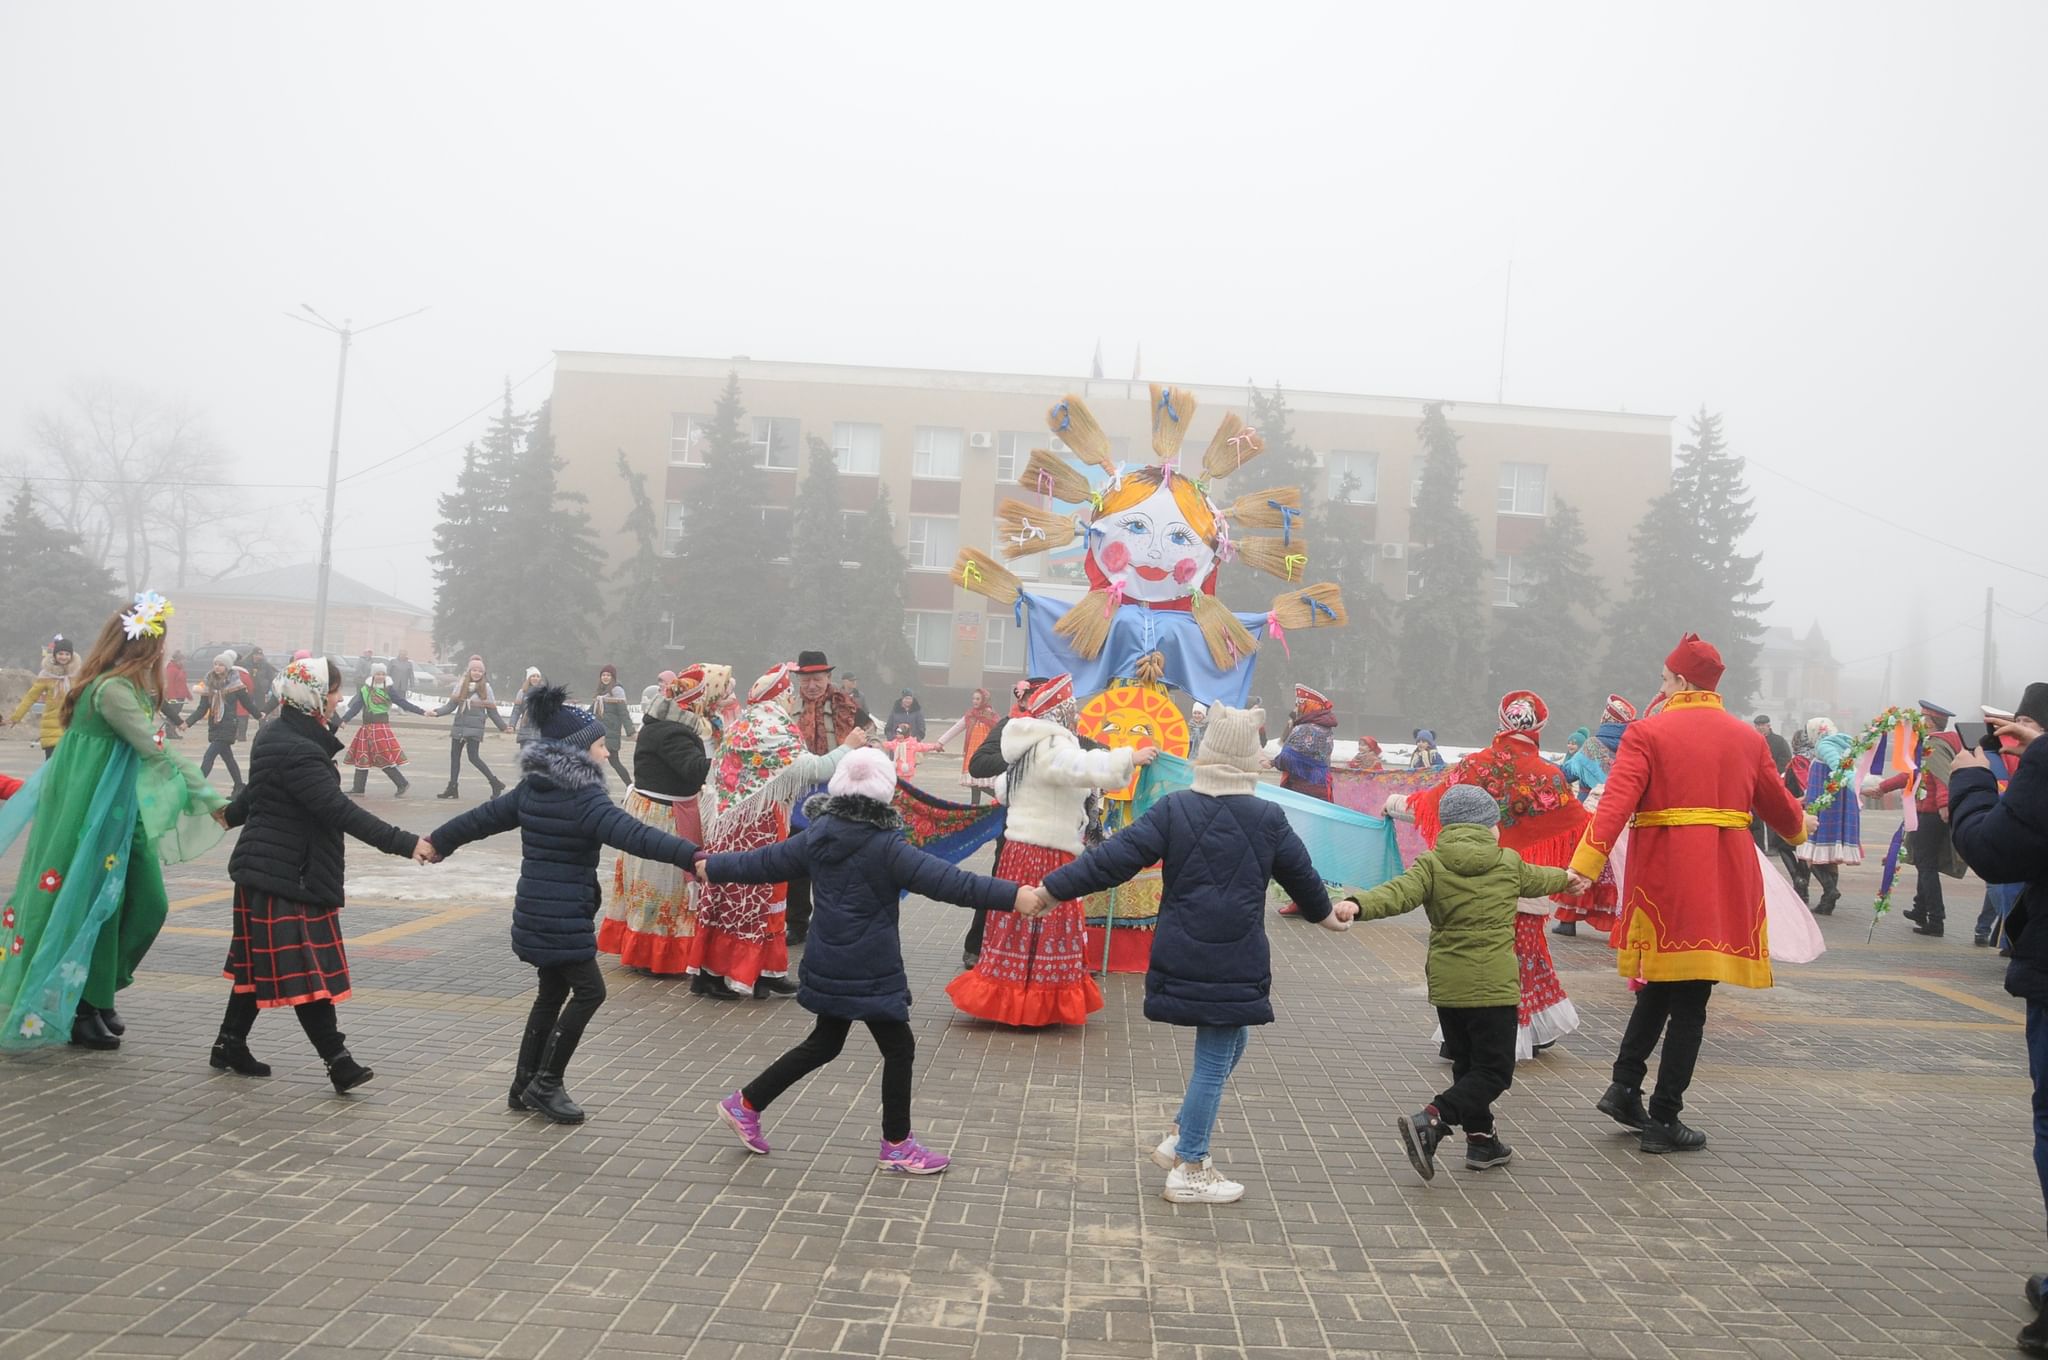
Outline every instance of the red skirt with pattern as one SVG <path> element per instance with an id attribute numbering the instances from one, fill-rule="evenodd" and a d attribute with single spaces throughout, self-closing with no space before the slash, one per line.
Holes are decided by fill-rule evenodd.
<path id="1" fill-rule="evenodd" d="M 789 968 L 785 913 L 787 885 L 711 884 L 698 893 L 696 962 L 689 971 L 707 973 L 751 989 L 762 976 L 786 976 Z M 771 846 L 787 837 L 786 815 L 775 806 L 760 813 L 727 823 L 702 848 L 708 853 L 742 852 Z"/>
<path id="2" fill-rule="evenodd" d="M 281 1007 L 322 1000 L 341 1001 L 350 996 L 351 986 L 337 907 L 313 906 L 237 885 L 233 907 L 234 932 L 224 970 L 236 993 L 253 993 L 259 1008 Z"/>
<path id="3" fill-rule="evenodd" d="M 365 723 L 359 727 L 346 755 L 346 763 L 357 769 L 378 769 L 402 766 L 408 763 L 406 755 L 388 722 Z"/>
<path id="4" fill-rule="evenodd" d="M 960 1010 L 981 1019 L 1021 1027 L 1084 1024 L 1088 1015 L 1104 1006 L 1102 995 L 1086 964 L 1084 907 L 1076 900 L 1061 903 L 1042 918 L 1026 919 L 1013 912 L 991 912 L 987 919 L 982 948 L 975 968 L 956 977 L 946 989 Z M 1067 852 L 1006 840 L 994 868 L 994 877 L 1025 885 L 1037 885 L 1052 872 L 1076 858 Z"/>

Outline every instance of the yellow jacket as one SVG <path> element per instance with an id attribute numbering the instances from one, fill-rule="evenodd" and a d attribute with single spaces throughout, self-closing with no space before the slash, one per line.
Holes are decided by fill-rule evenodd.
<path id="1" fill-rule="evenodd" d="M 21 722 L 38 700 L 42 700 L 44 705 L 40 723 L 40 744 L 45 750 L 56 747 L 64 733 L 62 710 L 67 691 L 67 682 L 55 677 L 39 676 L 31 685 L 25 697 L 9 719 L 12 724 Z"/>

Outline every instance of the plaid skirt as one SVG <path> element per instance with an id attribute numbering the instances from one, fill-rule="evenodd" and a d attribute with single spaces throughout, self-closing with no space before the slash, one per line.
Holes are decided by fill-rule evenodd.
<path id="1" fill-rule="evenodd" d="M 237 885 L 233 908 L 234 933 L 224 970 L 236 993 L 253 993 L 260 1008 L 288 1006 L 322 1000 L 340 1002 L 350 995 L 350 982 L 337 907 L 309 905 Z"/>
<path id="2" fill-rule="evenodd" d="M 346 756 L 346 761 L 353 769 L 377 769 L 402 766 L 407 763 L 407 757 L 388 722 L 365 723 L 359 727 Z"/>

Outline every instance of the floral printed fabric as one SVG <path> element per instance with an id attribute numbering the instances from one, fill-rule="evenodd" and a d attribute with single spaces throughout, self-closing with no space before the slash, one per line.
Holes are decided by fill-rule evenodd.
<path id="1" fill-rule="evenodd" d="M 726 729 L 720 744 L 714 781 L 720 818 L 761 791 L 807 752 L 802 735 L 781 705 L 770 702 L 751 705 Z"/>

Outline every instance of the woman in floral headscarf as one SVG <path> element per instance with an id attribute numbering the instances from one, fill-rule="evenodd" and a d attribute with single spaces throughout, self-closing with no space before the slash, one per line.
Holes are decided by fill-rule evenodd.
<path id="1" fill-rule="evenodd" d="M 713 854 L 762 849 L 787 837 L 791 803 L 807 789 L 828 781 L 846 751 L 866 744 L 865 732 L 855 727 L 844 744 L 823 755 L 810 754 L 789 710 L 796 667 L 786 662 L 767 672 L 750 687 L 746 705 L 724 731 L 713 761 L 703 852 Z M 702 888 L 698 903 L 698 938 L 692 992 L 717 997 L 794 995 L 798 988 L 788 980 L 789 961 L 784 914 L 786 885 L 713 884 Z"/>
<path id="2" fill-rule="evenodd" d="M 625 802 L 625 811 L 641 822 L 699 845 L 704 842 L 701 800 L 717 739 L 717 727 L 710 715 L 732 689 L 730 667 L 696 664 L 642 693 L 643 720 L 634 754 L 633 780 Z M 612 895 L 599 924 L 597 950 L 619 956 L 621 964 L 663 976 L 682 976 L 698 963 L 697 882 L 691 874 L 667 861 L 643 858 L 621 852 L 614 871 Z"/>
<path id="3" fill-rule="evenodd" d="M 1439 783 L 1409 799 L 1389 798 L 1389 811 L 1411 814 L 1425 843 L 1433 847 L 1441 830 L 1438 807 L 1445 792 L 1461 783 L 1477 786 L 1493 797 L 1500 806 L 1499 839 L 1502 846 L 1515 851 L 1529 865 L 1566 868 L 1591 817 L 1572 795 L 1567 776 L 1540 753 L 1539 738 L 1549 712 L 1542 699 L 1530 691 L 1517 691 L 1504 696 L 1499 706 L 1496 738 L 1491 744 L 1462 758 Z M 1584 897 L 1522 900 L 1517 916 L 1514 945 L 1520 969 L 1522 995 L 1517 1042 L 1517 1059 L 1526 1059 L 1579 1027 L 1579 1017 L 1556 974 L 1543 928 L 1544 920 L 1561 901 L 1584 906 Z"/>
<path id="4" fill-rule="evenodd" d="M 0 915 L 0 1048 L 18 1049 L 68 1041 L 96 1049 L 117 1048 L 125 1026 L 113 1009 L 116 991 L 128 985 L 167 917 L 161 865 L 191 859 L 222 839 L 218 817 L 226 802 L 190 762 L 165 750 L 154 720 L 163 690 L 164 629 L 172 607 L 152 592 L 105 623 L 64 699 L 65 735 L 50 760 L 0 810 L 0 855 L 29 831 L 18 880 Z"/>

